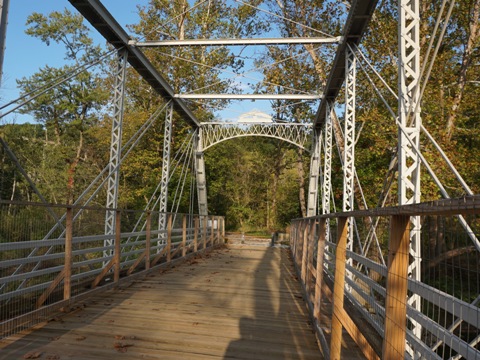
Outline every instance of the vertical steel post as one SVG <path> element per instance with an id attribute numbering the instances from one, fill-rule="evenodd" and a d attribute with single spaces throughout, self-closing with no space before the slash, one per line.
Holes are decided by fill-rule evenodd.
<path id="1" fill-rule="evenodd" d="M 173 111 L 173 103 L 171 100 L 166 107 L 166 111 L 164 129 L 163 160 L 162 158 L 162 171 L 160 187 L 159 212 L 159 217 L 158 230 L 164 230 L 158 236 L 158 244 L 165 244 L 166 235 L 165 233 L 167 221 L 168 189 L 168 181 L 170 174 L 170 167 L 171 147 L 172 133 Z M 158 253 L 161 250 L 157 250 Z"/>
<path id="2" fill-rule="evenodd" d="M 419 0 L 399 0 L 399 19 L 398 24 L 399 34 L 399 83 L 399 97 L 398 115 L 401 126 L 406 129 L 406 133 L 398 128 L 399 154 L 399 205 L 419 203 L 421 194 L 420 179 L 420 159 L 409 140 L 419 149 L 420 145 L 420 136 L 421 120 L 419 102 L 420 72 L 420 21 Z M 408 269 L 409 276 L 415 280 L 421 281 L 421 251 L 420 246 L 421 242 L 420 235 L 421 226 L 419 215 L 410 218 L 411 223 L 410 238 L 410 253 L 412 260 Z M 417 295 L 413 295 L 408 300 L 409 305 L 421 312 L 421 298 Z M 419 339 L 421 336 L 421 326 L 416 322 L 410 319 L 412 324 L 412 331 Z M 409 353 L 413 356 L 413 350 L 408 346 Z"/>
<path id="3" fill-rule="evenodd" d="M 331 172 L 332 150 L 332 138 L 333 134 L 332 119 L 333 104 L 328 103 L 326 107 L 325 133 L 324 158 L 323 185 L 322 210 L 322 214 L 326 214 L 330 213 L 331 184 Z M 326 241 L 330 241 L 330 234 L 329 219 L 327 219 L 325 228 L 326 232 L 325 235 Z"/>
<path id="4" fill-rule="evenodd" d="M 343 186 L 343 212 L 353 211 L 354 207 L 354 191 L 355 165 L 354 161 L 355 157 L 355 116 L 356 76 L 356 59 L 351 48 L 347 46 L 346 53 L 346 89 L 344 136 L 344 150 L 343 173 L 344 177 Z M 347 231 L 347 250 L 353 250 L 353 225 L 354 218 L 348 218 Z M 347 257 L 347 264 L 352 266 L 352 258 Z M 351 274 L 347 269 L 347 274 L 351 279 Z"/>
<path id="5" fill-rule="evenodd" d="M 117 61 L 115 85 L 113 102 L 114 108 L 112 123 L 110 153 L 109 170 L 109 175 L 107 183 L 107 200 L 106 207 L 110 209 L 116 209 L 118 205 L 118 194 L 120 170 L 121 152 L 121 143 L 123 122 L 124 110 L 125 86 L 127 59 L 127 52 L 124 48 L 117 53 Z M 111 238 L 104 241 L 104 246 L 112 246 L 114 242 L 113 237 L 115 233 L 115 210 L 107 210 L 105 221 L 105 235 L 111 235 Z M 109 257 L 113 255 L 113 249 L 108 250 L 104 250 L 104 257 Z"/>
<path id="6" fill-rule="evenodd" d="M 207 192 L 206 182 L 205 165 L 202 140 L 203 132 L 201 126 L 198 130 L 198 135 L 195 140 L 196 141 L 195 166 L 196 175 L 197 191 L 199 211 L 199 215 L 204 216 L 208 215 Z"/>
<path id="7" fill-rule="evenodd" d="M 322 133 L 320 129 L 315 128 L 312 133 L 313 139 L 312 152 L 311 157 L 310 168 L 309 185 L 307 213 L 307 217 L 316 216 L 317 214 L 318 185 L 319 181 L 320 155 L 321 149 L 321 139 Z"/>

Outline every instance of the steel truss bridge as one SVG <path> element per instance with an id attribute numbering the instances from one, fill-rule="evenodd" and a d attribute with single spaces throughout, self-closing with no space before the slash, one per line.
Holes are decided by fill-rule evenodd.
<path id="1" fill-rule="evenodd" d="M 205 150 L 223 141 L 244 136 L 264 136 L 286 141 L 304 149 L 309 142 L 311 157 L 308 194 L 308 217 L 292 221 L 290 248 L 315 335 L 324 358 L 340 359 L 355 347 L 368 359 L 480 359 L 480 300 L 478 279 L 480 246 L 478 220 L 480 196 L 473 193 L 422 123 L 420 102 L 422 94 L 421 81 L 428 80 L 420 55 L 419 33 L 420 29 L 419 0 L 398 0 L 398 64 L 399 85 L 396 94 L 399 112 L 394 112 L 379 92 L 398 128 L 398 186 L 399 207 L 356 210 L 355 190 L 361 187 L 355 167 L 356 123 L 356 79 L 358 69 L 369 65 L 359 48 L 377 6 L 377 0 L 352 0 L 342 36 L 329 38 L 261 39 L 194 39 L 165 42 L 137 42 L 131 38 L 99 0 L 68 0 L 115 49 L 117 58 L 109 164 L 79 198 L 84 202 L 65 206 L 44 204 L 1 202 L 1 221 L 22 222 L 13 216 L 15 208 L 31 208 L 42 214 L 44 235 L 17 242 L 12 238 L 1 239 L 0 307 L 3 341 L 2 352 L 20 355 L 15 343 L 22 345 L 22 331 L 48 319 L 59 309 L 68 309 L 103 291 L 109 291 L 161 268 L 167 268 L 186 260 L 194 268 L 195 258 L 225 243 L 223 218 L 208 214 Z M 217 94 L 177 94 L 144 53 L 141 48 L 159 46 L 199 46 L 273 44 L 306 44 L 337 44 L 336 54 L 323 94 L 296 95 L 286 94 L 239 95 Z M 201 123 L 183 100 L 191 98 L 233 99 L 270 99 L 321 100 L 315 119 L 312 124 L 298 123 Z M 162 175 L 158 185 L 158 196 L 142 211 L 120 210 L 118 204 L 121 165 L 125 157 L 160 116 L 165 118 Z M 457 266 L 467 273 L 451 276 L 467 297 L 422 280 L 422 268 L 439 266 L 422 252 L 421 244 L 428 236 L 421 225 L 439 216 L 453 226 L 449 231 L 468 245 L 457 250 L 469 256 L 466 270 L 458 264 L 442 263 L 453 269 Z M 180 214 L 167 208 L 168 186 L 172 170 L 172 130 L 174 111 L 191 126 L 198 202 L 198 215 Z M 122 137 L 127 66 L 132 67 L 166 102 L 125 145 L 121 143 Z M 422 133 L 432 142 L 465 191 L 464 199 L 452 199 L 420 150 L 420 138 Z M 341 212 L 332 211 L 332 155 L 336 145 L 341 155 L 342 165 L 343 200 Z M 444 199 L 421 204 L 421 167 L 432 177 Z M 3 148 L 25 177 L 39 197 L 43 198 L 4 139 L 0 138 Z M 89 206 L 89 202 L 106 185 L 108 202 L 103 210 Z M 345 95 L 345 114 L 342 127 L 336 113 L 338 97 L 343 87 Z M 115 349 L 121 352 L 135 346 L 119 336 Z M 3 0 L 0 39 L 4 38 L 7 1 Z M 88 229 L 79 224 L 100 224 L 102 231 Z M 476 286 L 471 286 L 471 273 L 476 275 Z M 341 134 L 333 130 L 341 125 Z M 19 101 L 15 109 L 25 104 Z"/>

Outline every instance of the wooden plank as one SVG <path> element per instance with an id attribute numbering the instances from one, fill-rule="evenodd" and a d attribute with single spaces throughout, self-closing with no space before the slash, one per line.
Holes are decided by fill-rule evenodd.
<path id="1" fill-rule="evenodd" d="M 308 255 L 308 245 L 310 234 L 310 220 L 306 220 L 305 227 L 303 233 L 302 251 L 301 264 L 301 278 L 303 283 L 306 284 L 306 280 Z"/>
<path id="2" fill-rule="evenodd" d="M 151 213 L 152 212 L 148 211 L 146 217 L 146 243 L 145 248 L 146 246 L 145 253 L 145 268 L 147 271 L 150 267 L 150 261 L 151 241 Z"/>
<path id="3" fill-rule="evenodd" d="M 339 218 L 338 221 L 337 240 L 337 244 L 335 260 L 335 277 L 333 297 L 333 304 L 332 325 L 330 351 L 330 359 L 335 360 L 341 360 L 342 331 L 343 333 L 341 318 L 342 320 L 343 311 L 345 279 L 347 231 L 347 218 Z"/>
<path id="4" fill-rule="evenodd" d="M 313 218 L 310 222 L 309 236 L 307 244 L 307 266 L 308 270 L 306 274 L 305 285 L 306 289 L 310 296 L 314 296 L 314 288 L 312 288 L 312 277 L 316 274 L 316 270 L 313 266 L 313 259 L 314 245 L 316 234 L 316 226 L 317 220 Z"/>
<path id="5" fill-rule="evenodd" d="M 213 216 L 211 216 L 210 222 L 211 220 L 210 233 L 210 245 L 213 246 L 214 244 L 214 225 L 215 217 Z"/>
<path id="6" fill-rule="evenodd" d="M 42 358 L 97 359 L 208 359 L 237 358 L 266 360 L 289 359 L 313 360 L 321 358 L 315 338 L 310 327 L 299 284 L 295 279 L 293 266 L 287 249 L 263 247 L 250 249 L 225 249 L 209 253 L 186 261 L 185 266 L 177 266 L 168 270 L 151 272 L 144 280 L 120 286 L 116 291 L 110 290 L 91 298 L 75 311 L 40 325 L 36 329 L 0 342 L 1 356 L 10 359 L 20 359 L 30 352 L 41 352 Z M 121 344 L 130 345 L 122 349 Z"/>
<path id="7" fill-rule="evenodd" d="M 177 244 L 175 249 L 172 253 L 171 251 L 171 258 L 175 258 L 175 257 L 180 251 L 181 249 L 183 253 L 184 245 L 183 247 L 183 242 L 181 243 L 175 243 Z"/>
<path id="8" fill-rule="evenodd" d="M 187 249 L 186 245 L 187 235 L 187 218 L 185 214 L 183 215 L 182 224 L 182 257 L 185 257 Z"/>
<path id="9" fill-rule="evenodd" d="M 112 258 L 109 262 L 102 270 L 100 274 L 98 275 L 97 276 L 92 283 L 91 288 L 93 288 L 97 287 L 100 282 L 106 275 L 115 264 L 116 260 L 115 258 Z"/>
<path id="10" fill-rule="evenodd" d="M 203 219 L 203 249 L 206 249 L 207 245 L 207 230 L 208 216 L 204 216 Z"/>
<path id="11" fill-rule="evenodd" d="M 114 261 L 114 282 L 118 282 L 120 276 L 121 242 L 121 211 L 117 210 L 115 216 L 116 216 L 115 223 L 115 240 Z"/>
<path id="12" fill-rule="evenodd" d="M 408 275 L 409 253 L 409 246 L 410 242 L 409 229 L 410 218 L 407 216 L 394 216 L 391 218 L 390 231 L 390 237 L 388 254 L 387 277 L 385 316 L 385 333 L 384 337 L 382 355 L 384 359 L 403 358 L 405 353 L 406 323 L 407 299 Z"/>
<path id="13" fill-rule="evenodd" d="M 194 221 L 194 252 L 197 252 L 198 250 L 198 239 L 199 221 L 199 217 L 197 216 L 195 216 Z"/>
<path id="14" fill-rule="evenodd" d="M 315 290 L 314 311 L 314 317 L 319 323 L 320 319 L 321 299 L 323 277 L 323 265 L 325 244 L 326 228 L 326 219 L 319 219 L 319 235 L 317 249 L 317 258 Z"/>
<path id="15" fill-rule="evenodd" d="M 131 266 L 128 270 L 127 273 L 127 275 L 131 275 L 138 266 L 139 265 L 143 262 L 147 255 L 146 250 L 137 258 L 137 259 Z M 145 260 L 145 263 L 148 264 L 148 261 Z"/>
<path id="16" fill-rule="evenodd" d="M 171 253 L 172 233 L 172 214 L 168 214 L 167 225 L 167 243 L 166 248 L 167 262 L 170 262 L 172 257 L 171 258 Z"/>
<path id="17" fill-rule="evenodd" d="M 71 207 L 67 207 L 66 212 L 66 217 L 65 240 L 65 252 L 64 275 L 64 300 L 70 299 L 71 295 L 71 287 L 72 265 L 73 261 L 72 254 L 73 220 L 73 211 Z"/>
<path id="18" fill-rule="evenodd" d="M 167 252 L 169 250 L 166 245 L 154 258 L 151 262 L 150 267 L 152 267 L 156 265 L 160 260 Z"/>
<path id="19" fill-rule="evenodd" d="M 376 360 L 380 360 L 380 357 L 376 353 L 365 337 L 362 332 L 357 326 L 345 310 L 343 310 L 339 313 L 340 315 L 340 320 L 343 326 L 358 346 L 367 359 Z M 392 358 L 384 358 L 385 359 L 394 359 Z"/>
<path id="20" fill-rule="evenodd" d="M 65 275 L 65 269 L 62 269 L 62 270 L 53 281 L 49 287 L 42 294 L 37 301 L 36 306 L 38 308 L 39 308 L 44 304 L 48 297 L 53 291 L 61 282 L 64 279 Z"/>

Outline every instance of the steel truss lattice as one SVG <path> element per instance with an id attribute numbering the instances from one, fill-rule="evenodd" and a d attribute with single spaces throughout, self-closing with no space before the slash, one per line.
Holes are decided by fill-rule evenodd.
<path id="1" fill-rule="evenodd" d="M 109 169 L 109 174 L 107 184 L 107 200 L 106 207 L 109 209 L 116 209 L 118 204 L 118 193 L 120 172 L 121 152 L 122 143 L 121 145 L 124 110 L 125 87 L 127 59 L 128 55 L 127 50 L 119 50 L 117 54 L 117 60 L 115 78 L 114 98 L 113 101 L 114 111 L 112 123 L 111 138 Z M 113 245 L 113 237 L 115 230 L 115 210 L 107 210 L 105 221 L 105 235 L 112 235 L 112 238 L 105 240 L 104 247 L 109 247 Z M 103 251 L 105 257 L 112 256 L 113 249 Z"/>
<path id="2" fill-rule="evenodd" d="M 237 123 L 219 122 L 217 123 L 202 123 L 200 127 L 202 150 L 204 151 L 213 146 L 223 141 L 235 138 L 250 136 L 258 136 L 276 138 L 293 144 L 303 149 L 307 150 L 305 146 L 311 136 L 312 124 L 280 123 Z"/>
<path id="3" fill-rule="evenodd" d="M 195 138 L 195 150 L 196 148 L 195 157 L 195 168 L 196 176 L 197 190 L 199 213 L 200 216 L 204 216 L 208 215 L 207 191 L 206 178 L 205 168 L 204 153 L 204 149 L 202 145 L 203 141 L 203 133 L 200 127 L 200 130 Z"/>
<path id="4" fill-rule="evenodd" d="M 322 201 L 322 214 L 326 214 L 330 213 L 330 204 L 332 184 L 331 183 L 331 173 L 332 153 L 333 135 L 332 116 L 333 108 L 333 104 L 327 104 L 326 109 L 327 112 L 325 122 L 325 130 L 324 134 L 325 138 L 324 153 L 324 161 Z M 327 222 L 326 231 L 326 240 L 330 241 L 329 231 L 329 227 Z"/>
<path id="5" fill-rule="evenodd" d="M 321 151 L 321 143 L 322 131 L 316 128 L 313 132 L 313 142 L 312 147 L 310 167 L 309 184 L 308 200 L 307 209 L 307 216 L 309 217 L 318 215 L 317 214 L 318 188 L 319 182 L 320 161 Z"/>
<path id="6" fill-rule="evenodd" d="M 174 104 L 170 100 L 166 108 L 164 128 L 164 143 L 163 148 L 162 171 L 160 186 L 159 211 L 159 220 L 158 224 L 159 230 L 166 230 L 167 219 L 168 187 L 168 182 L 170 171 L 171 144 L 172 136 L 173 105 Z M 166 237 L 164 232 L 160 232 L 158 238 L 158 242 L 164 243 Z"/>
<path id="7" fill-rule="evenodd" d="M 345 107 L 344 152 L 343 171 L 344 175 L 343 194 L 343 210 L 345 212 L 354 210 L 354 190 L 355 168 L 354 160 L 355 158 L 355 119 L 356 75 L 356 59 L 354 54 L 349 46 L 345 51 L 346 57 L 346 96 Z M 347 250 L 353 250 L 353 242 L 354 232 L 353 225 L 354 218 L 348 218 L 348 229 Z M 353 262 L 351 257 L 346 261 L 351 266 Z"/>
<path id="8" fill-rule="evenodd" d="M 399 111 L 399 121 L 405 132 L 400 129 L 398 130 L 399 152 L 399 205 L 419 203 L 421 194 L 420 181 L 420 159 L 414 148 L 420 149 L 420 137 L 421 121 L 419 101 L 420 61 L 420 23 L 419 0 L 399 0 Z M 421 229 L 420 216 L 411 217 L 410 242 L 411 240 L 410 253 L 412 260 L 408 269 L 409 275 L 413 280 L 421 281 L 421 240 L 420 233 Z M 409 305 L 421 312 L 421 299 L 419 295 L 411 295 L 408 300 Z M 416 337 L 421 338 L 421 326 L 410 318 L 413 333 Z M 413 349 L 409 346 L 410 355 L 414 355 Z"/>

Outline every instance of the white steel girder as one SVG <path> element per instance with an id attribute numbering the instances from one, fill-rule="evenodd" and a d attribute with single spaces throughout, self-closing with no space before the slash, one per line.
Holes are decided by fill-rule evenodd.
<path id="1" fill-rule="evenodd" d="M 399 122 L 405 131 L 398 129 L 399 153 L 399 205 L 419 203 L 421 194 L 420 179 L 420 158 L 414 148 L 420 149 L 420 137 L 421 121 L 419 101 L 420 71 L 420 15 L 419 6 L 420 0 L 398 0 L 399 23 L 398 27 L 399 31 L 399 81 L 398 112 Z M 415 216 L 411 218 L 410 242 L 410 253 L 412 260 L 408 269 L 409 277 L 417 281 L 421 281 L 421 225 L 419 216 Z M 417 310 L 421 312 L 421 297 L 415 294 L 409 297 L 408 304 Z M 421 339 L 421 325 L 411 319 L 413 335 Z M 411 356 L 415 356 L 413 349 L 408 344 L 407 349 Z"/>
<path id="2" fill-rule="evenodd" d="M 113 100 L 114 110 L 112 122 L 109 168 L 109 174 L 107 184 L 107 201 L 106 205 L 107 209 L 116 209 L 118 205 L 118 194 L 120 170 L 121 152 L 122 143 L 121 145 L 124 110 L 125 87 L 127 58 L 128 54 L 126 50 L 119 50 L 117 54 L 117 60 L 115 78 L 114 98 Z M 104 241 L 105 247 L 113 245 L 113 237 L 115 231 L 115 210 L 107 210 L 105 221 L 105 234 L 113 236 Z M 108 257 L 113 255 L 113 249 L 108 250 L 104 250 L 104 257 Z"/>
<path id="3" fill-rule="evenodd" d="M 170 174 L 171 143 L 172 137 L 173 106 L 173 102 L 171 100 L 166 107 L 164 130 L 163 158 L 162 161 L 162 172 L 160 186 L 159 211 L 159 215 L 158 230 L 166 230 L 167 223 L 168 187 L 168 181 Z M 161 244 L 165 243 L 166 236 L 165 232 L 159 232 L 158 241 Z"/>
<path id="4" fill-rule="evenodd" d="M 309 138 L 312 127 L 312 124 L 284 123 L 244 123 L 222 122 L 217 122 L 213 123 L 202 123 L 200 140 L 203 151 L 223 141 L 235 138 L 247 136 L 259 136 L 275 138 L 291 143 L 305 150 L 305 145 Z"/>
<path id="5" fill-rule="evenodd" d="M 195 167 L 197 188 L 198 204 L 200 217 L 208 215 L 207 190 L 205 169 L 204 152 L 203 144 L 204 130 L 203 124 L 198 130 L 198 135 L 195 139 L 196 143 L 195 150 Z"/>
<path id="6" fill-rule="evenodd" d="M 317 214 L 317 204 L 318 194 L 319 176 L 320 166 L 321 144 L 322 131 L 316 128 L 313 132 L 313 138 L 311 158 L 310 166 L 309 185 L 308 197 L 307 212 L 307 217 L 316 216 Z"/>
<path id="7" fill-rule="evenodd" d="M 344 177 L 343 188 L 343 212 L 354 211 L 354 190 L 355 168 L 354 160 L 355 158 L 355 108 L 356 86 L 356 58 L 350 47 L 347 47 L 345 54 L 346 56 L 346 90 L 344 135 L 344 150 L 343 173 Z M 353 250 L 353 239 L 354 235 L 353 222 L 354 218 L 348 218 L 347 250 Z M 352 265 L 352 258 L 347 258 L 347 264 Z"/>
<path id="8" fill-rule="evenodd" d="M 332 152 L 332 148 L 333 140 L 332 142 L 333 133 L 332 118 L 333 104 L 328 103 L 326 107 L 327 115 L 326 113 L 325 128 L 324 163 L 323 180 L 322 203 L 322 214 L 326 214 L 330 213 L 330 209 L 331 189 L 332 186 L 331 181 L 331 172 Z M 326 228 L 326 241 L 330 241 L 329 219 L 327 219 Z"/>

